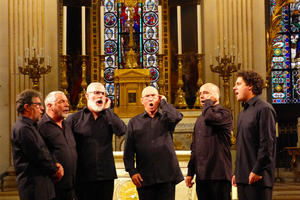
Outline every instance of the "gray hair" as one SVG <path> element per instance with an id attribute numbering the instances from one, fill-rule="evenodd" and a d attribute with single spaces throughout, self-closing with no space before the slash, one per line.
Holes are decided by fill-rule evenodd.
<path id="1" fill-rule="evenodd" d="M 64 92 L 60 91 L 53 91 L 49 93 L 46 97 L 44 101 L 46 108 L 47 111 L 48 107 L 47 105 L 49 104 L 54 105 L 54 104 L 56 100 L 56 94 L 61 94 L 65 95 Z"/>

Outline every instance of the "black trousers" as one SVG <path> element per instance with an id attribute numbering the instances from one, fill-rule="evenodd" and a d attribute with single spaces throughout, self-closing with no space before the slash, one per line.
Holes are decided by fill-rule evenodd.
<path id="1" fill-rule="evenodd" d="M 165 183 L 161 183 L 148 186 L 142 186 L 141 188 L 137 188 L 138 193 L 139 197 L 140 200 L 175 200 L 175 186 L 172 182 L 169 182 Z"/>
<path id="2" fill-rule="evenodd" d="M 238 196 L 239 200 L 272 200 L 272 189 L 271 187 L 267 187 L 257 186 L 246 184 L 238 184 Z"/>
<path id="3" fill-rule="evenodd" d="M 227 180 L 196 180 L 196 191 L 198 199 L 199 200 L 231 200 L 231 182 Z"/>
<path id="4" fill-rule="evenodd" d="M 82 183 L 78 184 L 77 192 L 78 200 L 112 200 L 113 198 L 114 184 L 114 180 L 109 180 L 105 181 L 101 181 Z"/>
<path id="5" fill-rule="evenodd" d="M 55 200 L 77 200 L 75 189 L 67 189 L 55 188 Z"/>

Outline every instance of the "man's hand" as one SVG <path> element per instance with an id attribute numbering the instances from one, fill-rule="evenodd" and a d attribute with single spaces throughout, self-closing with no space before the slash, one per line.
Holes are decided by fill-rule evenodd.
<path id="1" fill-rule="evenodd" d="M 237 187 L 236 180 L 236 178 L 234 174 L 232 177 L 232 185 L 236 187 Z"/>
<path id="2" fill-rule="evenodd" d="M 138 188 L 142 186 L 143 179 L 142 178 L 140 174 L 141 173 L 136 173 L 138 174 L 135 174 L 131 177 L 132 181 Z"/>
<path id="3" fill-rule="evenodd" d="M 166 102 L 167 100 L 167 98 L 163 95 L 159 95 L 159 99 L 162 100 L 163 98 Z"/>
<path id="4" fill-rule="evenodd" d="M 58 168 L 58 170 L 56 172 L 52 177 L 54 182 L 59 182 L 62 178 L 64 175 L 64 170 L 61 164 L 60 163 L 56 163 L 56 165 Z"/>
<path id="5" fill-rule="evenodd" d="M 249 184 L 252 184 L 260 180 L 261 178 L 262 180 L 262 176 L 260 176 L 252 172 L 251 172 L 249 176 Z"/>
<path id="6" fill-rule="evenodd" d="M 104 109 L 106 109 L 110 108 L 111 104 L 111 102 L 110 98 L 106 97 L 105 96 L 106 99 L 105 100 Z"/>
<path id="7" fill-rule="evenodd" d="M 190 188 L 193 186 L 194 182 L 192 181 L 193 177 L 191 176 L 187 176 L 185 180 L 186 186 Z"/>

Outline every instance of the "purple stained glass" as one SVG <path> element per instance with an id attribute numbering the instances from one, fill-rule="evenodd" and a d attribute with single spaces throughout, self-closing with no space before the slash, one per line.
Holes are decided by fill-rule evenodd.
<path id="1" fill-rule="evenodd" d="M 107 40 L 106 42 L 105 40 L 104 46 L 105 54 L 110 55 L 112 55 L 116 53 L 117 49 L 117 45 L 115 41 L 113 40 Z"/>
<path id="2" fill-rule="evenodd" d="M 272 71 L 272 97 L 273 103 L 278 104 L 283 104 L 288 102 L 290 100 L 288 100 L 289 86 L 289 82 L 287 79 L 288 75 L 288 71 Z"/>
<path id="3" fill-rule="evenodd" d="M 153 40 L 147 40 L 144 44 L 144 51 L 149 54 L 155 54 L 158 50 L 158 48 L 159 46 L 157 41 L 152 39 Z"/>
<path id="4" fill-rule="evenodd" d="M 151 78 L 150 76 L 150 82 L 154 82 L 158 81 L 159 76 L 159 72 L 157 68 L 153 67 L 151 67 L 149 68 L 150 74 Z"/>
<path id="5" fill-rule="evenodd" d="M 288 37 L 287 35 L 280 35 L 282 36 L 278 36 L 273 42 L 273 54 L 272 61 L 271 65 L 272 69 L 282 69 L 289 68 L 289 43 L 285 40 L 289 38 Z"/>
<path id="6" fill-rule="evenodd" d="M 151 12 L 147 12 L 145 13 L 143 18 L 144 22 L 146 25 L 151 27 L 156 25 L 158 22 L 158 17 L 157 13 L 150 11 Z"/>
<path id="7" fill-rule="evenodd" d="M 104 23 L 105 27 L 109 27 L 107 28 L 113 27 L 115 26 L 117 22 L 117 18 L 115 14 L 110 12 L 108 12 L 104 14 Z"/>
<path id="8" fill-rule="evenodd" d="M 111 12 L 114 6 L 113 2 L 111 2 L 110 0 L 105 3 L 105 7 L 108 12 Z"/>
<path id="9" fill-rule="evenodd" d="M 112 83 L 114 80 L 114 69 L 112 68 L 106 68 L 104 71 L 104 78 L 105 82 L 110 83 Z"/>

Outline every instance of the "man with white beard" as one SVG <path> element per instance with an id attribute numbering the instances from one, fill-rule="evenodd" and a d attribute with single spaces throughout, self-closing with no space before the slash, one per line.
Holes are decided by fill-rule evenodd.
<path id="1" fill-rule="evenodd" d="M 93 82 L 88 85 L 86 95 L 87 103 L 87 107 L 69 116 L 67 120 L 70 124 L 75 137 L 77 147 L 78 159 L 77 171 L 78 176 L 77 185 L 77 193 L 79 200 L 113 200 L 114 181 L 117 177 L 113 155 L 112 138 L 113 133 L 119 136 L 126 134 L 126 124 L 110 109 L 111 101 L 106 95 L 105 87 L 100 82 Z"/>

